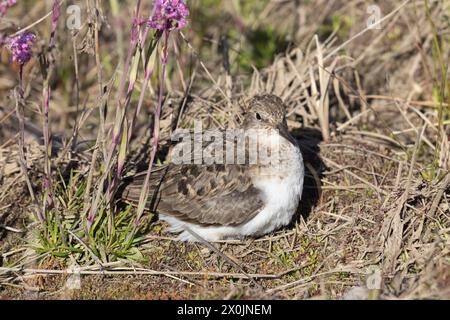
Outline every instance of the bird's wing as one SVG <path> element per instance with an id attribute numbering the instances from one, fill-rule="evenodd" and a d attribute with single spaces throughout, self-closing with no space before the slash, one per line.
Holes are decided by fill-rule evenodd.
<path id="1" fill-rule="evenodd" d="M 217 164 L 207 165 L 185 164 L 177 165 L 173 163 L 152 172 L 150 184 L 150 194 L 147 206 L 150 210 L 172 216 L 184 221 L 202 225 L 239 225 L 250 220 L 260 212 L 264 204 L 260 191 L 253 185 L 248 165 L 230 164 Z M 139 199 L 140 192 L 145 176 L 137 174 L 129 185 L 125 187 L 122 197 L 136 203 Z"/>
<path id="2" fill-rule="evenodd" d="M 216 165 L 204 166 L 189 164 L 191 165 L 171 165 L 152 174 L 150 184 L 150 194 L 147 206 L 150 210 L 173 216 L 183 221 L 204 225 L 237 225 L 247 222 L 259 213 L 264 204 L 260 192 L 253 184 L 247 170 L 241 165 Z M 138 202 L 141 189 L 145 176 L 136 176 L 133 182 L 128 185 L 122 195 L 126 199 L 134 203 Z"/>

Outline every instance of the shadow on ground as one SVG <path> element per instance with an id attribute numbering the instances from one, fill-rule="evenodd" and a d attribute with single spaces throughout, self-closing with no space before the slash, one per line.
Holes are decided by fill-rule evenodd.
<path id="1" fill-rule="evenodd" d="M 319 145 L 322 141 L 322 136 L 319 130 L 312 128 L 301 128 L 290 133 L 297 139 L 302 153 L 305 165 L 305 177 L 302 198 L 299 205 L 296 216 L 292 223 L 298 222 L 301 216 L 306 220 L 315 206 L 316 206 L 320 199 L 321 195 L 321 186 L 322 174 L 326 168 L 320 156 L 320 149 Z"/>

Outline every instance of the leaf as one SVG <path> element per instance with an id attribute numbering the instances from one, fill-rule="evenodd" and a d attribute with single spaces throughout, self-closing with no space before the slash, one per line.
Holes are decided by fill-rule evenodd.
<path id="1" fill-rule="evenodd" d="M 142 253 L 138 248 L 134 247 L 129 249 L 126 255 L 126 258 L 137 262 L 145 262 L 146 260 L 146 259 Z"/>

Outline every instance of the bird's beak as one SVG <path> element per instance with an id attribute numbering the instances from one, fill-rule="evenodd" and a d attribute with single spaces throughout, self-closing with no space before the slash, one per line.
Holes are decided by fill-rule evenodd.
<path id="1" fill-rule="evenodd" d="M 289 132 L 287 125 L 284 123 L 283 123 L 279 125 L 278 124 L 277 128 L 279 132 L 280 135 L 284 138 L 290 142 L 295 145 L 297 145 L 297 141 L 296 140 Z"/>

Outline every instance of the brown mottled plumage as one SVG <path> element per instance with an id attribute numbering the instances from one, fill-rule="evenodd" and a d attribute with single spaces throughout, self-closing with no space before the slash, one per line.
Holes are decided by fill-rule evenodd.
<path id="1" fill-rule="evenodd" d="M 233 229 L 251 222 L 264 208 L 268 201 L 265 189 L 258 185 L 262 177 L 268 181 L 281 181 L 284 177 L 289 176 L 289 170 L 279 170 L 270 165 L 250 164 L 247 156 L 244 164 L 213 164 L 209 165 L 187 164 L 177 164 L 171 163 L 152 172 L 150 183 L 150 194 L 147 209 L 159 213 L 161 217 L 172 225 L 172 232 L 184 232 L 183 240 L 194 240 L 185 233 L 189 226 L 198 228 L 197 232 L 209 240 L 216 240 L 230 236 L 240 236 L 251 235 L 252 231 L 233 234 Z M 295 141 L 289 133 L 287 129 L 284 106 L 280 98 L 272 95 L 255 96 L 250 102 L 247 109 L 243 125 L 244 129 L 278 129 L 282 138 L 281 153 L 287 156 L 280 160 L 281 168 L 290 166 L 293 160 L 290 155 L 300 154 Z M 133 203 L 138 202 L 145 174 L 137 174 L 124 189 L 121 197 Z M 227 231 L 212 235 L 206 234 L 212 230 L 222 230 L 221 227 L 230 227 Z M 224 141 L 231 142 L 236 150 L 237 140 L 223 135 Z M 301 162 L 301 179 L 297 183 L 303 185 L 303 166 Z M 202 142 L 203 149 L 208 147 L 212 141 Z M 300 197 L 293 200 L 296 206 Z M 224 142 L 223 150 L 225 159 L 226 151 Z M 184 141 L 181 143 L 191 143 L 192 141 Z M 202 235 L 200 231 L 209 231 Z M 192 140 L 197 138 L 192 134 Z M 282 225 L 287 224 L 284 220 Z"/>
<path id="2" fill-rule="evenodd" d="M 256 215 L 263 206 L 263 202 L 258 191 L 253 185 L 250 176 L 246 173 L 245 166 L 215 164 L 208 166 L 201 166 L 193 164 L 179 166 L 170 165 L 152 172 L 149 201 L 147 205 L 148 209 L 173 216 L 183 221 L 207 226 L 218 225 L 237 225 L 246 222 Z M 133 183 L 125 190 L 123 197 L 134 202 L 138 202 L 145 175 L 143 174 L 134 178 Z"/>

